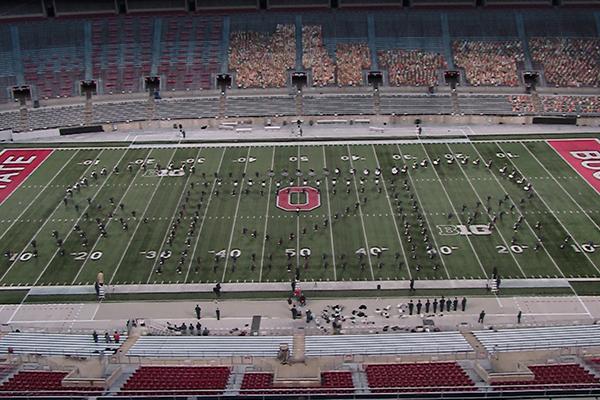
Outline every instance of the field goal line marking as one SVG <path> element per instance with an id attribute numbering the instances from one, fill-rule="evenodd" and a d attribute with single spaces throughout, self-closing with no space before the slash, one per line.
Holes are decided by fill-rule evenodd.
<path id="1" fill-rule="evenodd" d="M 368 260 L 371 273 L 372 279 L 375 280 L 370 251 L 370 247 L 368 242 L 368 238 L 366 233 L 366 229 L 362 210 L 362 206 L 360 202 L 359 191 L 356 181 L 356 177 L 353 173 L 352 179 L 354 184 L 355 190 L 355 196 L 358 203 L 358 207 L 365 244 Z M 347 153 L 349 160 L 351 168 L 354 169 L 352 158 L 352 154 L 349 145 L 346 145 Z"/>
<path id="2" fill-rule="evenodd" d="M 242 177 L 240 184 L 240 190 L 239 188 L 238 198 L 235 211 L 234 216 L 232 223 L 232 227 L 228 244 L 224 267 L 221 282 L 224 282 L 226 274 L 228 263 L 230 256 L 232 242 L 235 231 L 235 227 L 240 204 L 243 191 L 243 187 L 245 182 L 245 177 Z M 243 172 L 245 176 L 249 162 L 250 152 L 253 146 L 248 146 L 248 150 L 245 159 L 244 167 Z"/>
<path id="3" fill-rule="evenodd" d="M 184 183 L 182 187 L 181 193 L 175 205 L 173 213 L 166 228 L 165 234 L 159 246 L 158 250 L 157 255 L 152 263 L 151 269 L 147 280 L 146 284 L 149 284 L 155 269 L 157 263 L 163 250 L 162 250 L 166 242 L 169 232 L 174 221 L 180 206 L 185 193 L 188 189 L 188 185 L 191 178 L 193 174 L 188 169 L 187 176 Z M 192 164 L 194 167 L 194 169 L 202 150 L 203 149 L 199 148 L 194 157 L 194 163 Z"/>
<path id="4" fill-rule="evenodd" d="M 36 201 L 41 195 L 54 181 L 61 173 L 64 169 L 73 159 L 80 151 L 77 151 L 69 158 L 48 182 L 29 203 L 17 217 L 13 221 L 0 236 L 1 241 L 8 232 L 14 225 Z M 42 167 L 43 163 L 42 163 L 35 170 L 31 172 L 21 184 L 21 185 L 14 190 L 10 195 L 16 193 L 17 189 L 26 183 L 26 182 L 33 174 L 38 168 Z M 9 198 L 7 197 L 4 201 L 5 201 Z"/>
<path id="5" fill-rule="evenodd" d="M 112 275 L 107 285 L 111 285 L 113 280 L 117 273 L 125 257 L 128 252 L 132 242 L 144 218 L 149 207 L 152 202 L 157 191 L 161 184 L 164 177 L 161 175 L 153 190 L 152 194 L 146 204 L 146 205 L 134 230 L 130 237 L 125 249 L 124 249 Z M 177 150 L 178 149 L 174 149 L 167 163 L 168 166 L 171 163 Z"/>
<path id="6" fill-rule="evenodd" d="M 208 199 L 206 204 L 201 223 L 200 224 L 192 253 L 190 258 L 190 262 L 188 266 L 184 280 L 184 282 L 187 282 L 197 249 L 199 241 L 203 228 L 207 215 L 207 214 L 216 185 L 218 177 L 214 177 L 213 181 Z M 227 148 L 223 148 L 219 163 L 217 167 L 217 174 L 219 174 L 225 154 Z"/>
<path id="7" fill-rule="evenodd" d="M 114 209 L 117 210 L 118 204 L 122 204 L 126 196 L 130 189 L 134 186 L 133 183 L 138 176 L 139 173 L 142 169 L 140 165 L 133 178 L 129 183 L 129 184 L 123 195 L 122 195 Z M 86 264 L 90 258 L 86 257 L 80 268 L 77 273 L 73 279 L 71 284 L 74 285 L 77 279 L 83 270 Z M 88 254 L 92 254 L 95 250 L 103 235 L 98 235 L 97 239 L 91 248 Z M 147 153 L 144 159 L 144 165 L 154 149 L 150 149 Z M 106 223 L 105 230 L 107 229 L 110 224 L 115 218 L 113 217 L 108 219 Z"/>
<path id="8" fill-rule="evenodd" d="M 43 269 L 33 284 L 33 286 L 36 286 L 52 263 L 59 251 L 60 250 L 56 249 L 52 256 Z M 92 200 L 97 199 L 96 198 L 106 183 L 114 173 L 114 168 L 106 177 L 102 183 L 92 197 Z M 29 294 L 29 290 L 28 292 L 23 298 L 19 305 L 15 310 L 7 322 L 10 323 L 14 317 L 18 312 L 20 308 L 27 298 Z M 83 210 L 83 212 L 79 216 L 75 224 L 78 224 L 82 217 L 84 213 L 86 213 L 89 208 L 91 204 L 88 204 Z M 67 240 L 70 236 L 74 230 L 70 229 L 63 239 L 63 244 L 66 244 Z M 123 159 L 129 150 L 130 149 L 125 149 L 125 150 L 115 165 L 118 165 Z M 99 158 L 102 153 L 101 151 L 96 158 Z M 59 201 L 58 207 L 60 207 L 61 203 Z M 91 165 L 87 168 L 92 167 Z"/>
<path id="9" fill-rule="evenodd" d="M 395 214 L 396 214 L 393 209 L 385 181 L 385 176 L 383 176 L 381 180 L 385 193 L 386 201 L 389 207 L 391 217 L 396 234 L 402 253 L 408 274 L 410 279 L 412 279 L 412 275 L 403 243 L 397 224 Z M 375 149 L 375 145 L 371 145 L 377 166 L 377 168 L 381 168 L 381 165 Z"/>
<path id="10" fill-rule="evenodd" d="M 18 254 L 23 253 L 27 248 L 31 242 L 33 240 L 37 237 L 46 225 L 52 218 L 51 218 L 61 206 L 63 202 L 59 202 L 52 212 L 49 214 L 45 221 L 41 224 L 39 228 L 27 242 L 22 250 Z M 0 281 L 3 281 L 4 279 L 18 261 L 18 259 L 9 266 L 9 267 L 0 277 Z M 93 164 L 88 165 L 76 181 L 80 181 L 87 173 L 93 166 Z M 93 158 L 99 158 L 103 154 L 104 150 L 100 150 Z"/>
<path id="11" fill-rule="evenodd" d="M 566 277 L 564 273 L 554 258 L 550 253 L 546 247 L 547 246 L 541 246 L 549 259 L 554 265 L 557 271 L 565 278 Z M 499 187 L 504 193 L 508 193 L 504 185 L 500 181 L 494 172 L 489 169 L 487 169 L 489 173 L 494 179 Z M 525 223 L 536 240 L 536 241 L 540 241 L 539 237 L 528 221 L 527 217 L 522 217 Z M 509 196 L 510 201 L 515 207 L 519 212 L 522 216 L 524 214 L 521 209 L 520 205 L 515 202 L 512 197 Z M 481 153 L 477 148 L 474 143 L 471 143 L 472 148 L 477 154 L 481 160 L 486 161 Z M 506 153 L 498 143 L 496 143 L 497 148 L 503 153 Z M 509 158 L 509 162 L 517 169 L 515 162 Z"/>
<path id="12" fill-rule="evenodd" d="M 424 144 L 420 143 L 424 153 L 432 168 L 443 191 L 454 214 L 457 218 L 460 223 L 462 223 L 460 215 L 457 211 L 447 190 L 435 167 L 434 167 L 430 156 Z M 486 279 L 489 279 L 489 277 L 477 252 L 469 236 L 467 234 L 466 238 L 473 253 Z"/>
<path id="13" fill-rule="evenodd" d="M 272 185 L 273 178 L 271 175 L 269 178 L 269 182 L 267 194 L 267 204 L 266 208 L 264 229 L 263 236 L 263 240 L 261 254 L 261 261 L 259 273 L 259 277 L 258 281 L 260 282 L 262 281 L 262 277 L 264 262 L 265 251 L 267 230 L 268 226 L 269 213 Z M 276 147 L 273 147 L 272 152 L 272 156 L 271 165 L 270 169 L 273 170 L 274 168 L 275 151 Z"/>

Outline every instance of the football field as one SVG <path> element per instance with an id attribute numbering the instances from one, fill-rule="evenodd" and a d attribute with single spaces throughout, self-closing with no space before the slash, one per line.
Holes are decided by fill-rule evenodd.
<path id="1" fill-rule="evenodd" d="M 522 141 L 455 141 L 428 143 L 423 141 L 363 144 L 283 145 L 264 144 L 227 146 L 175 145 L 143 145 L 124 147 L 55 148 L 0 204 L 0 285 L 92 284 L 101 270 L 107 283 L 243 282 L 318 281 L 490 278 L 495 270 L 504 278 L 575 277 L 600 277 L 600 203 L 598 193 L 586 172 L 599 164 L 586 163 L 579 172 L 545 140 Z M 0 175 L 5 184 L 15 177 L 6 175 L 10 165 L 3 164 Z M 589 152 L 574 159 L 584 160 L 599 142 L 592 140 Z"/>

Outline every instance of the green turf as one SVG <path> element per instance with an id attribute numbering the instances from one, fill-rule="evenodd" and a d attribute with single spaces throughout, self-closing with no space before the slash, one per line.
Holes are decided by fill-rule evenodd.
<path id="1" fill-rule="evenodd" d="M 511 142 L 360 144 L 205 147 L 101 148 L 63 149 L 55 151 L 0 208 L 0 249 L 15 252 L 13 259 L 0 259 L 0 284 L 91 284 L 102 270 L 108 283 L 229 282 L 265 282 L 290 281 L 298 268 L 301 280 L 329 281 L 419 279 L 461 279 L 490 277 L 495 267 L 504 278 L 600 276 L 600 249 L 583 250 L 580 246 L 588 242 L 600 243 L 598 195 L 544 142 Z M 315 187 L 320 180 L 320 207 L 311 212 L 287 212 L 276 207 L 275 188 L 278 180 L 282 187 L 304 183 Z M 171 161 L 176 167 L 187 161 L 197 167 L 194 174 L 160 177 L 140 169 L 138 161 L 146 158 L 164 167 Z M 441 233 L 457 232 L 456 228 L 438 228 L 443 225 L 488 225 L 490 216 L 503 209 L 506 213 L 491 235 L 450 235 Z M 504 164 L 528 177 L 538 195 L 529 200 L 521 185 L 498 172 Z M 75 195 L 66 207 L 61 203 L 67 187 L 86 175 L 91 184 Z M 441 165 L 412 168 L 413 162 L 441 158 Z M 54 229 L 64 241 L 65 256 L 61 256 L 51 234 Z M 109 236 L 100 238 L 95 218 L 103 219 Z M 106 166 L 109 176 L 90 179 L 91 171 Z M 87 248 L 73 228 L 77 222 L 88 237 Z M 491 169 L 470 162 L 476 158 L 495 161 Z M 401 167 L 405 162 L 409 173 L 391 176 L 392 166 Z M 517 233 L 513 231 L 513 224 L 520 213 L 526 218 Z M 431 259 L 425 248 L 426 235 L 437 254 Z M 448 164 L 445 159 L 469 156 L 469 162 Z M 168 235 L 175 220 L 181 220 L 170 245 Z M 31 239 L 37 240 L 39 257 L 31 257 Z M 374 169 L 379 166 L 385 179 L 374 183 Z M 538 237 L 543 235 L 544 247 L 537 251 L 532 250 Z M 568 234 L 574 239 L 563 250 L 558 246 Z M 335 167 L 343 170 L 334 188 L 332 181 Z M 186 243 L 194 212 L 200 215 Z M 167 255 L 158 274 L 160 253 Z M 468 224 L 479 201 L 479 214 Z M 118 218 L 124 218 L 129 228 L 124 231 Z M 293 197 L 292 202 L 303 201 L 304 194 Z M 216 185 L 215 172 L 223 179 L 221 185 Z M 266 174 L 271 168 L 276 172 L 273 179 Z M 539 221 L 543 225 L 540 232 L 533 227 Z M 118 164 L 119 174 L 111 173 L 113 166 Z M 422 228 L 416 214 L 423 212 Z M 356 168 L 356 176 L 349 175 L 349 168 Z M 507 193 L 511 199 L 498 205 Z M 322 168 L 327 167 L 332 174 L 325 175 Z M 85 160 L 99 160 L 95 166 Z M 489 195 L 490 215 L 486 210 Z M 236 261 L 229 255 L 239 253 Z"/>

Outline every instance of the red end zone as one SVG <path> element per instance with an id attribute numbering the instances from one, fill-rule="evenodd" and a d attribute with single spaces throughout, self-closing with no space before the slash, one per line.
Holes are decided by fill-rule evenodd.
<path id="1" fill-rule="evenodd" d="M 0 155 L 0 204 L 10 196 L 14 190 L 18 188 L 33 171 L 52 153 L 53 149 L 4 149 Z"/>
<path id="2" fill-rule="evenodd" d="M 566 161 L 600 194 L 600 141 L 593 139 L 578 139 L 576 140 L 549 140 L 547 141 L 554 150 Z"/>

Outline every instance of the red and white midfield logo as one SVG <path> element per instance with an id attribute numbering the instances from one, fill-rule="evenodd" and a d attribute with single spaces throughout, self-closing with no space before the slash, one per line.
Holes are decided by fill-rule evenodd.
<path id="1" fill-rule="evenodd" d="M 277 194 L 277 198 L 276 205 L 277 207 L 286 211 L 311 211 L 317 208 L 321 205 L 320 198 L 320 193 L 318 189 L 308 186 L 295 186 L 280 189 Z M 297 202 L 292 201 L 293 196 L 295 197 Z M 302 200 L 302 203 L 298 202 Z"/>
<path id="2" fill-rule="evenodd" d="M 9 197 L 34 170 L 54 151 L 50 149 L 5 149 L 0 155 L 0 204 Z"/>
<path id="3" fill-rule="evenodd" d="M 549 140 L 548 142 L 589 184 L 600 194 L 600 142 L 593 139 L 579 139 L 577 140 Z"/>

